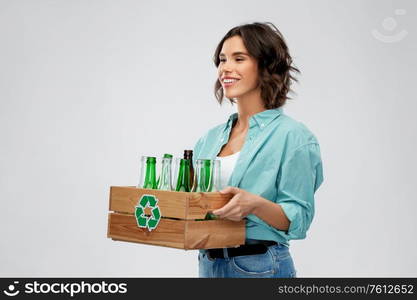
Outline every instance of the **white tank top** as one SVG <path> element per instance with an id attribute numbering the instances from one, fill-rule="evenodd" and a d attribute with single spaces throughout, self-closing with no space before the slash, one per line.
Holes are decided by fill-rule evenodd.
<path id="1" fill-rule="evenodd" d="M 220 185 L 221 189 L 225 188 L 228 184 L 229 179 L 232 173 L 237 160 L 239 156 L 240 151 L 228 156 L 222 157 L 217 156 L 217 159 L 221 160 L 220 161 Z"/>

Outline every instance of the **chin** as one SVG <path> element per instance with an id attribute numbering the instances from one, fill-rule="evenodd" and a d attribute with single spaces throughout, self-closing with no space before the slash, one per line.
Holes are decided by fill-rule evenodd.
<path id="1" fill-rule="evenodd" d="M 249 93 L 251 91 L 249 90 L 235 90 L 231 91 L 225 91 L 224 96 L 231 99 L 232 98 L 238 98 L 243 96 Z"/>
<path id="2" fill-rule="evenodd" d="M 242 94 L 234 93 L 227 93 L 226 92 L 225 97 L 232 99 L 230 98 L 236 98 L 240 96 Z"/>

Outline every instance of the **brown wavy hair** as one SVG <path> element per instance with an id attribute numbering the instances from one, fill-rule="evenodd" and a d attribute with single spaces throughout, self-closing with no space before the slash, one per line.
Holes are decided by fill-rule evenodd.
<path id="1" fill-rule="evenodd" d="M 220 63 L 219 55 L 224 43 L 227 39 L 237 35 L 241 37 L 246 48 L 251 56 L 255 58 L 258 64 L 259 78 L 259 83 L 261 90 L 261 96 L 266 109 L 271 109 L 280 107 L 284 105 L 287 99 L 291 99 L 287 94 L 292 91 L 290 87 L 293 82 L 297 80 L 292 73 L 301 73 L 294 65 L 283 36 L 279 30 L 270 22 L 261 23 L 256 22 L 254 23 L 241 25 L 233 28 L 224 36 L 216 48 L 213 60 L 216 67 L 218 67 Z M 216 80 L 214 92 L 218 102 L 222 104 L 224 94 L 222 86 L 219 80 Z M 233 105 L 236 100 L 227 98 Z"/>

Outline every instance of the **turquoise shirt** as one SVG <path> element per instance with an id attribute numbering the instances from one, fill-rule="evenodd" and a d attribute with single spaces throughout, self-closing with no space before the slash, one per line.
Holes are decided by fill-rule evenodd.
<path id="1" fill-rule="evenodd" d="M 288 245 L 291 239 L 304 239 L 314 216 L 314 194 L 323 181 L 323 171 L 319 145 L 315 136 L 301 123 L 284 114 L 282 108 L 265 110 L 250 117 L 247 136 L 229 181 L 228 185 L 243 189 L 251 193 L 259 195 L 268 200 L 279 204 L 290 221 L 289 231 L 282 231 L 271 226 L 255 215 L 251 214 L 246 217 L 246 239 L 271 240 Z M 213 128 L 198 140 L 194 148 L 193 159 L 195 165 L 196 159 L 215 159 L 223 146 L 228 142 L 234 120 L 239 116 L 236 112 L 229 117 L 227 122 Z"/>

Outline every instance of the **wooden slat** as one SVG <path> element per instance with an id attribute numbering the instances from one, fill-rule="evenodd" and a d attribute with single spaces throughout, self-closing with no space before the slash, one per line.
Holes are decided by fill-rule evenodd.
<path id="1" fill-rule="evenodd" d="M 217 192 L 203 193 L 193 193 L 155 190 L 149 189 L 140 189 L 133 187 L 128 187 L 112 186 L 110 190 L 110 211 L 129 213 L 133 214 L 136 206 L 141 196 L 145 194 L 155 195 L 157 197 L 160 210 L 163 217 L 177 218 L 190 220 L 197 219 L 204 219 L 207 213 L 208 212 L 223 206 L 231 199 L 232 195 L 224 195 Z"/>
<path id="2" fill-rule="evenodd" d="M 204 249 L 228 247 L 232 247 L 244 244 L 245 240 L 245 221 L 236 222 L 228 220 L 192 221 L 188 220 L 186 224 L 185 241 L 184 249 Z"/>
<path id="3" fill-rule="evenodd" d="M 184 249 L 184 230 L 186 221 L 182 220 L 161 219 L 156 229 L 150 232 L 145 228 L 139 228 L 133 215 L 114 213 L 110 213 L 108 219 L 108 237 L 116 240 L 140 243 Z"/>
<path id="4" fill-rule="evenodd" d="M 110 211 L 129 213 L 134 213 L 135 207 L 142 195 L 147 194 L 154 195 L 158 198 L 158 203 L 162 216 L 176 218 L 185 219 L 187 200 L 187 193 L 183 192 L 177 192 L 146 189 L 140 189 L 133 187 L 126 187 L 112 186 L 110 189 Z"/>
<path id="5" fill-rule="evenodd" d="M 208 212 L 222 207 L 231 199 L 232 195 L 226 194 L 221 194 L 217 192 L 207 192 L 205 193 L 187 193 L 189 198 L 189 204 L 186 219 L 203 219 Z"/>

